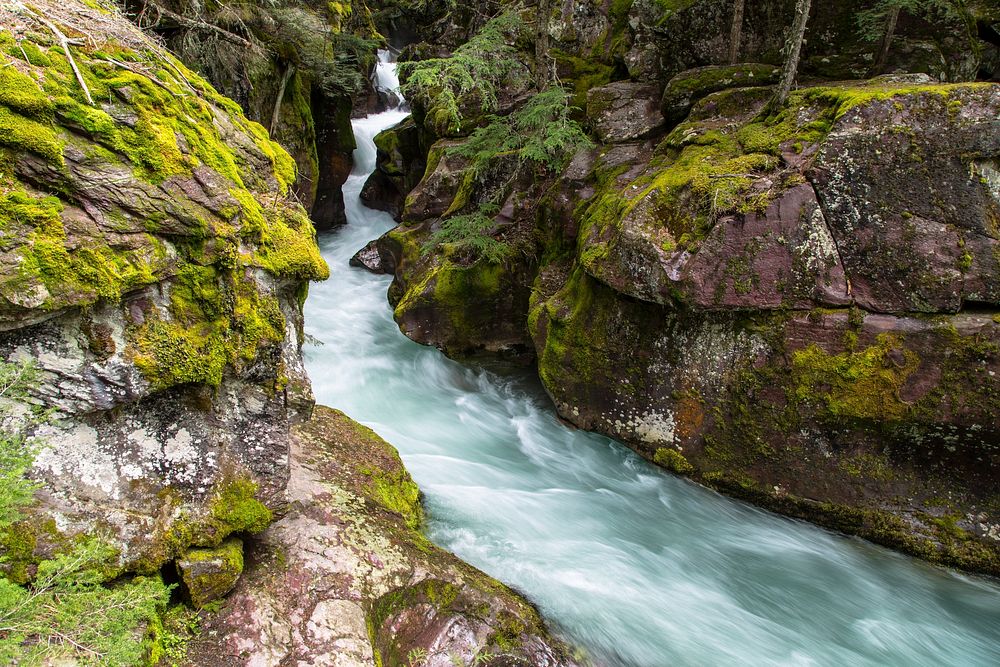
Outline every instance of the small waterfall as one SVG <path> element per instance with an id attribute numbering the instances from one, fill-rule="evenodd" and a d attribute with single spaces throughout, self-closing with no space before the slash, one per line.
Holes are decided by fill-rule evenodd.
<path id="1" fill-rule="evenodd" d="M 381 97 L 387 101 L 388 110 L 352 121 L 357 145 L 353 155 L 354 167 L 351 175 L 343 187 L 346 212 L 351 228 L 348 232 L 352 238 L 360 231 L 371 235 L 360 243 L 359 248 L 391 227 L 392 219 L 364 207 L 359 197 L 361 190 L 376 164 L 376 149 L 374 145 L 374 137 L 383 130 L 393 127 L 409 115 L 399 88 L 400 84 L 391 52 L 387 50 L 379 50 L 378 61 L 373 77 L 375 86 Z M 368 222 L 375 226 L 360 226 L 358 222 Z"/>
<path id="2" fill-rule="evenodd" d="M 374 82 L 375 89 L 387 110 L 405 109 L 405 101 L 400 91 L 400 83 L 393 53 L 389 49 L 378 50 L 378 61 L 374 73 Z"/>
<path id="3" fill-rule="evenodd" d="M 562 635 L 589 651 L 598 664 L 626 667 L 662 667 L 666 665 L 734 665 L 971 666 L 1000 664 L 1000 589 L 995 582 L 960 576 L 865 543 L 758 510 L 663 473 L 610 439 L 562 426 L 534 376 L 502 377 L 458 364 L 405 338 L 394 323 L 385 293 L 391 279 L 347 266 L 354 252 L 395 225 L 390 215 L 363 207 L 358 195 L 375 162 L 374 135 L 404 119 L 408 113 L 398 108 L 355 121 L 355 168 L 344 187 L 348 226 L 320 237 L 321 250 L 331 267 L 331 279 L 312 287 L 306 306 L 306 331 L 324 345 L 306 345 L 305 354 L 317 399 L 368 425 L 398 447 L 411 473 L 427 495 L 430 539 L 527 594 Z M 386 52 L 374 74 L 379 87 L 398 91 L 395 68 Z"/>

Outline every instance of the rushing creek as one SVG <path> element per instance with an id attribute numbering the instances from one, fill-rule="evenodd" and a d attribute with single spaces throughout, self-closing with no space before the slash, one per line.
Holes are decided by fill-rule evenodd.
<path id="1" fill-rule="evenodd" d="M 426 496 L 429 538 L 515 588 L 535 603 L 558 634 L 585 650 L 596 664 L 644 667 L 676 665 L 1000 665 L 1000 586 L 933 567 L 865 543 L 767 513 L 660 472 L 614 440 L 563 426 L 536 379 L 527 372 L 497 372 L 465 366 L 406 339 L 396 327 L 385 295 L 390 279 L 347 266 L 354 252 L 395 225 L 389 215 L 363 207 L 358 195 L 375 162 L 374 135 L 406 117 L 398 109 L 355 121 L 355 168 L 344 187 L 349 225 L 320 239 L 321 250 L 332 270 L 331 280 L 313 287 L 306 305 L 306 330 L 316 341 L 306 346 L 306 361 L 319 402 L 342 410 L 394 444 Z M 379 65 L 380 82 L 392 86 L 392 65 Z"/>

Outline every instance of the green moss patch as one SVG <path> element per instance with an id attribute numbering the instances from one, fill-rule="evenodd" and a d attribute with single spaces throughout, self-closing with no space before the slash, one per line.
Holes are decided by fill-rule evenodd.
<path id="1" fill-rule="evenodd" d="M 675 473 L 681 475 L 689 475 L 693 473 L 695 469 L 680 452 L 674 449 L 664 448 L 660 448 L 656 450 L 654 457 L 654 462 Z"/>
<path id="2" fill-rule="evenodd" d="M 906 380 L 919 367 L 919 357 L 912 351 L 903 347 L 900 340 L 888 334 L 881 334 L 874 345 L 863 350 L 831 355 L 815 344 L 792 354 L 792 369 L 795 399 L 820 406 L 830 418 L 893 421 L 903 418 L 910 407 L 900 399 L 899 392 Z"/>
<path id="3" fill-rule="evenodd" d="M 230 538 L 217 547 L 192 549 L 185 553 L 177 562 L 177 568 L 194 607 L 199 609 L 229 593 L 236 584 L 243 571 L 244 566 L 243 543 L 239 538 Z"/>

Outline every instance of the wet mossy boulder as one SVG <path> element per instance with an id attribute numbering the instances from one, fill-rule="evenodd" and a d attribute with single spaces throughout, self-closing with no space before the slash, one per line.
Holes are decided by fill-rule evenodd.
<path id="1" fill-rule="evenodd" d="M 361 200 L 371 208 L 388 212 L 397 220 L 401 219 L 405 198 L 420 182 L 424 175 L 427 164 L 428 149 L 424 146 L 425 134 L 412 118 L 408 118 L 397 125 L 378 134 L 375 138 L 377 153 L 375 170 L 367 180 L 361 193 Z"/>
<path id="2" fill-rule="evenodd" d="M 485 350 L 495 352 L 521 352 L 530 345 L 523 323 L 530 292 L 518 279 L 528 270 L 515 259 L 510 263 L 494 263 L 483 258 L 472 259 L 453 248 L 445 248 L 443 254 L 424 249 L 430 234 L 426 225 L 414 226 L 403 225 L 384 236 L 377 245 L 382 267 L 391 269 L 395 279 L 388 295 L 400 330 L 413 340 L 459 355 Z"/>
<path id="3" fill-rule="evenodd" d="M 242 539 L 230 538 L 217 547 L 191 549 L 176 561 L 176 567 L 193 606 L 198 609 L 225 596 L 234 588 L 243 571 L 244 565 Z"/>
<path id="4" fill-rule="evenodd" d="M 1000 425 L 997 421 L 1000 328 L 990 316 L 961 315 L 931 320 L 867 314 L 849 308 L 801 312 L 729 311 L 693 313 L 626 298 L 578 270 L 559 288 L 540 282 L 529 320 L 538 350 L 540 376 L 561 414 L 576 425 L 622 439 L 648 458 L 673 471 L 764 506 L 854 534 L 941 564 L 994 575 L 1000 572 L 996 466 Z"/>

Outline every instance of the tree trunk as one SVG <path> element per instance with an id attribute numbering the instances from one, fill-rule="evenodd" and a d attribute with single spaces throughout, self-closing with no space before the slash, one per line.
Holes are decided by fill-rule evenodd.
<path id="1" fill-rule="evenodd" d="M 796 77 L 809 16 L 811 5 L 811 0 L 797 0 L 794 19 L 786 45 L 786 54 L 781 77 L 777 91 L 766 109 L 769 114 L 775 112 L 786 104 Z"/>
<path id="2" fill-rule="evenodd" d="M 875 59 L 872 67 L 868 76 L 873 76 L 881 74 L 886 64 L 891 47 L 899 17 L 901 8 L 897 6 L 891 10 L 886 19 L 886 27 Z"/>
<path id="3" fill-rule="evenodd" d="M 734 5 L 730 36 L 729 64 L 735 64 L 739 61 L 740 47 L 742 36 L 742 29 L 744 17 L 745 0 L 734 0 Z"/>
<path id="4" fill-rule="evenodd" d="M 280 110 L 282 105 L 288 82 L 295 71 L 295 65 L 289 64 L 286 68 L 281 80 L 274 107 L 269 130 L 273 139 L 277 128 L 280 116 Z"/>
<path id="5" fill-rule="evenodd" d="M 536 63 L 536 85 L 539 91 L 545 90 L 549 82 L 549 23 L 551 15 L 551 0 L 539 0 L 538 5 L 535 57 Z"/>

